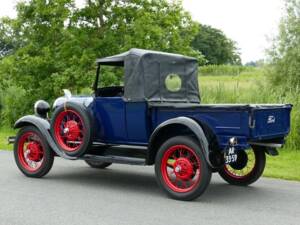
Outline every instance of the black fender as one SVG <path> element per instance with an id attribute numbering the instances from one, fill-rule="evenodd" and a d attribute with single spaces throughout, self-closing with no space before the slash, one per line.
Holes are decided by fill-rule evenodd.
<path id="1" fill-rule="evenodd" d="M 50 123 L 46 119 L 33 115 L 27 115 L 17 120 L 14 126 L 15 129 L 24 127 L 25 126 L 35 126 L 41 133 L 47 141 L 52 150 L 59 156 L 63 158 L 68 159 L 74 160 L 78 158 L 76 157 L 71 157 L 67 155 L 63 152 L 58 149 L 49 131 L 50 131 Z"/>
<path id="2" fill-rule="evenodd" d="M 204 155 L 207 162 L 211 168 L 215 168 L 214 167 L 210 161 L 209 152 L 209 145 L 205 134 L 201 126 L 194 120 L 190 118 L 186 117 L 178 117 L 176 118 L 170 119 L 164 122 L 157 126 L 150 137 L 149 141 L 148 150 L 148 154 L 151 154 L 151 151 L 153 151 L 153 144 L 155 140 L 159 135 L 161 130 L 166 127 L 170 125 L 176 125 L 176 124 L 185 126 L 191 130 L 197 139 L 201 147 L 201 149 Z"/>

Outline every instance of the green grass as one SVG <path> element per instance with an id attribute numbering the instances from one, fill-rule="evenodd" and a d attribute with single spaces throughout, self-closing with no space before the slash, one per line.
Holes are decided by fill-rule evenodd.
<path id="1" fill-rule="evenodd" d="M 300 151 L 291 150 L 285 149 L 281 149 L 283 150 L 280 150 L 279 156 L 273 157 L 271 156 L 267 156 L 267 159 L 266 168 L 264 172 L 264 176 L 266 177 L 277 178 L 288 180 L 293 180 L 300 181 Z"/>
<path id="2" fill-rule="evenodd" d="M 236 66 L 230 65 L 208 65 L 204 66 L 201 66 L 199 69 L 201 75 L 206 76 L 215 76 L 228 75 L 232 75 L 237 76 L 243 73 L 253 73 L 260 69 L 258 68 L 252 67 L 240 66 L 234 65 Z"/>
<path id="3" fill-rule="evenodd" d="M 242 72 L 239 76 L 232 75 L 210 76 L 199 76 L 199 84 L 201 92 L 201 97 L 202 103 L 260 103 L 273 101 L 274 102 L 276 101 L 276 97 L 269 93 L 261 92 L 258 94 L 257 90 L 263 90 L 264 86 L 267 82 L 262 70 L 256 70 L 251 72 Z"/>

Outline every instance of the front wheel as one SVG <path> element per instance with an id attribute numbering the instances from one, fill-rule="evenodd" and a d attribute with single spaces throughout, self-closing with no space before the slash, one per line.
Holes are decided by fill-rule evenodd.
<path id="1" fill-rule="evenodd" d="M 266 159 L 265 152 L 263 147 L 254 146 L 250 149 L 245 151 L 238 151 L 238 157 L 236 162 L 231 164 L 225 165 L 219 172 L 220 176 L 226 181 L 230 184 L 234 185 L 245 186 L 249 185 L 253 183 L 259 179 L 263 173 L 265 167 Z"/>
<path id="2" fill-rule="evenodd" d="M 52 167 L 54 159 L 54 153 L 50 148 L 47 142 L 41 133 L 37 128 L 32 126 L 21 128 L 17 135 L 16 140 L 14 146 L 14 153 L 15 161 L 18 167 L 22 173 L 29 177 L 39 178 L 45 176 L 49 172 Z"/>
<path id="3" fill-rule="evenodd" d="M 156 156 L 155 165 L 155 170 L 158 183 L 163 190 L 171 197 L 178 200 L 193 200 L 203 194 L 210 182 L 211 178 L 211 170 L 208 165 L 202 152 L 200 146 L 193 138 L 185 136 L 178 136 L 168 139 L 160 148 Z"/>

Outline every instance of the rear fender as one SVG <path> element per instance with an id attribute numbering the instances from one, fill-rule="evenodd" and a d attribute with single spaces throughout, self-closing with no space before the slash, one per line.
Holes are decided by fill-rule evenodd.
<path id="1" fill-rule="evenodd" d="M 63 158 L 68 159 L 74 160 L 78 158 L 74 157 L 71 157 L 67 155 L 63 152 L 59 150 L 54 141 L 49 131 L 50 129 L 50 124 L 48 121 L 48 120 L 42 118 L 34 115 L 28 115 L 26 116 L 25 116 L 16 121 L 15 125 L 14 123 L 14 128 L 16 129 L 21 128 L 27 126 L 35 126 L 41 133 L 47 141 L 51 149 L 59 156 Z"/>
<path id="2" fill-rule="evenodd" d="M 159 138 L 161 131 L 165 128 L 171 125 L 181 125 L 187 127 L 195 136 L 199 143 L 201 147 L 201 149 L 209 166 L 213 168 L 214 167 L 210 161 L 209 156 L 209 147 L 207 139 L 203 130 L 201 126 L 194 120 L 190 118 L 186 117 L 176 117 L 178 118 L 171 119 L 164 122 L 159 125 L 154 131 L 151 136 L 149 141 L 148 154 L 148 160 L 150 159 L 150 155 L 155 153 L 153 152 L 158 150 L 154 147 L 156 139 Z"/>

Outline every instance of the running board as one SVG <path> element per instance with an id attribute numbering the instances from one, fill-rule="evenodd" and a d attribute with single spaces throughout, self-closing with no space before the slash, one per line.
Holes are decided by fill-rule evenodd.
<path id="1" fill-rule="evenodd" d="M 142 158 L 130 157 L 119 156 L 113 155 L 104 155 L 106 156 L 99 155 L 95 155 L 87 154 L 82 157 L 81 157 L 77 159 L 87 160 L 98 161 L 112 163 L 126 164 L 133 165 L 146 165 L 146 160 Z"/>

